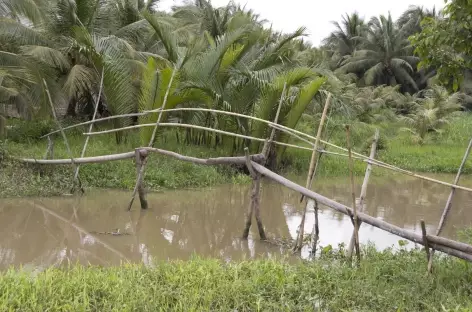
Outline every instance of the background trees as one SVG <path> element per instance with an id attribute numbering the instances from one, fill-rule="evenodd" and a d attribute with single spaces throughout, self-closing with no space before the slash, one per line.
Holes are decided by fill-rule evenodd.
<path id="1" fill-rule="evenodd" d="M 462 91 L 467 92 L 467 78 L 470 73 L 470 6 L 467 1 L 455 0 L 449 3 L 443 13 L 412 6 L 395 22 L 390 15 L 366 19 L 358 13 L 344 14 L 340 23 L 335 21 L 336 30 L 325 39 L 321 47 L 316 48 L 304 41 L 305 29 L 301 28 L 290 34 L 277 33 L 265 27 L 265 22 L 256 14 L 232 3 L 217 9 L 207 0 L 199 0 L 176 7 L 169 13 L 159 11 L 159 1 L 103 0 L 0 0 L 0 111 L 7 116 L 13 107 L 25 119 L 42 119 L 50 117 L 43 79 L 47 84 L 57 109 L 74 118 L 89 118 L 97 101 L 100 114 L 122 114 L 161 107 L 171 76 L 174 75 L 166 107 L 204 107 L 253 115 L 272 120 L 285 82 L 288 88 L 283 104 L 280 123 L 295 128 L 304 114 L 317 115 L 328 92 L 333 94 L 333 117 L 348 115 L 364 123 L 402 122 L 421 137 L 439 127 L 452 112 L 464 106 L 470 98 L 462 94 L 453 94 L 455 105 L 447 106 L 448 100 L 433 101 L 436 81 L 455 91 L 462 82 Z M 267 136 L 267 127 L 238 118 L 198 112 L 180 112 L 164 115 L 164 120 L 198 125 L 259 137 Z M 213 146 L 226 145 L 236 152 L 249 142 L 189 129 L 176 130 L 177 138 L 189 143 Z M 157 114 L 134 120 L 122 120 L 113 127 L 134 122 L 149 123 L 156 121 Z M 429 122 L 427 126 L 416 127 L 425 114 L 431 117 L 438 122 Z M 143 142 L 150 137 L 146 130 L 141 130 Z M 103 93 L 98 97 L 103 72 Z M 279 140 L 289 140 L 282 135 Z"/>

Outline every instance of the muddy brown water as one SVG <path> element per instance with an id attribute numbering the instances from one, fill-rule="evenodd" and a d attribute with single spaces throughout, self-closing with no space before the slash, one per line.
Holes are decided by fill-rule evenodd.
<path id="1" fill-rule="evenodd" d="M 157 261 L 171 259 L 188 259 L 194 255 L 217 257 L 226 260 L 250 259 L 260 257 L 284 257 L 288 253 L 281 247 L 258 241 L 254 225 L 248 241 L 241 240 L 245 213 L 250 197 L 250 185 L 225 185 L 207 189 L 170 191 L 148 194 L 150 210 L 141 211 L 136 203 L 131 213 L 125 210 L 130 197 L 130 192 L 108 190 L 96 190 L 79 197 L 0 199 L 0 269 L 21 265 L 32 270 L 41 270 L 51 266 L 79 262 L 84 264 L 113 265 L 128 261 L 151 265 Z M 366 213 L 407 229 L 420 233 L 420 220 L 424 218 L 429 233 L 434 233 L 451 188 L 424 181 L 395 175 L 390 177 L 373 177 L 368 189 Z M 283 238 L 294 237 L 301 218 L 299 194 L 279 185 L 264 180 L 262 188 L 261 210 L 264 224 L 269 237 Z M 320 245 L 348 243 L 352 230 L 351 219 L 326 207 L 320 206 Z M 455 238 L 458 230 L 472 225 L 472 194 L 459 190 L 455 194 L 452 210 L 443 233 L 445 237 Z M 339 202 L 350 205 L 350 187 L 346 178 L 317 181 L 314 190 Z M 380 249 L 397 245 L 400 238 L 363 223 L 359 235 L 362 243 L 372 242 Z M 305 228 L 310 233 L 313 225 L 313 212 L 309 211 Z M 472 186 L 472 177 L 463 177 L 461 185 Z M 453 176 L 434 176 L 447 181 L 453 181 Z M 361 179 L 357 179 L 356 184 L 359 193 Z M 298 182 L 304 184 L 301 176 Z"/>

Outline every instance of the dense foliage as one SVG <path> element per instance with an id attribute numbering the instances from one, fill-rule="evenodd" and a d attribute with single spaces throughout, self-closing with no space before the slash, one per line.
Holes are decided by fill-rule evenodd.
<path id="1" fill-rule="evenodd" d="M 392 122 L 398 124 L 398 129 L 411 133 L 416 142 L 422 143 L 427 135 L 440 131 L 456 112 L 467 108 L 472 98 L 466 93 L 449 93 L 450 85 L 467 84 L 467 79 L 460 79 L 457 69 L 466 70 L 470 51 L 467 13 L 472 7 L 467 1 L 453 0 L 442 13 L 412 6 L 395 22 L 390 15 L 374 17 L 367 21 L 357 13 L 346 14 L 321 47 L 316 48 L 304 41 L 305 29 L 301 28 L 290 34 L 279 33 L 267 28 L 258 15 L 230 2 L 226 7 L 214 8 L 208 0 L 198 0 L 173 7 L 171 12 L 161 12 L 158 1 L 102 0 L 20 0 L 0 0 L 0 102 L 4 108 L 2 115 L 11 115 L 12 107 L 25 119 L 42 119 L 51 117 L 47 94 L 51 94 L 56 110 L 74 118 L 91 118 L 97 101 L 99 115 L 122 114 L 160 108 L 166 99 L 166 108 L 195 107 L 223 110 L 274 120 L 282 90 L 286 87 L 279 122 L 288 127 L 297 127 L 304 113 L 317 117 L 329 92 L 334 96 L 330 119 L 345 122 L 346 118 L 369 124 Z M 194 111 L 180 111 L 164 114 L 161 122 L 196 125 L 261 138 L 268 137 L 268 129 L 265 125 L 242 118 Z M 224 146 L 230 151 L 239 152 L 250 143 L 246 140 L 180 126 L 175 133 L 178 142 L 210 146 Z M 131 123 L 149 124 L 156 122 L 157 114 L 117 120 L 109 126 L 117 128 Z M 442 63 L 442 46 L 448 46 L 449 59 L 462 60 L 458 63 Z M 142 144 L 147 144 L 151 137 L 151 127 L 140 129 Z M 116 132 L 117 143 L 122 141 L 124 132 Z M 457 75 L 448 80 L 443 78 L 453 70 Z M 284 150 L 280 148 L 272 157 L 279 159 Z M 435 46 L 433 57 L 427 58 L 431 45 Z M 277 140 L 287 142 L 290 138 L 279 134 Z M 437 39 L 428 39 L 432 31 Z M 251 144 L 255 152 L 260 144 Z M 5 124 L 1 116 L 0 129 Z"/>

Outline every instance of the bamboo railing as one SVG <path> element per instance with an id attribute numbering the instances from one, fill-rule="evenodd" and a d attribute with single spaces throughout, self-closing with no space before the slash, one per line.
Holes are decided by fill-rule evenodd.
<path id="1" fill-rule="evenodd" d="M 78 127 L 115 119 L 120 118 L 137 117 L 162 111 L 167 112 L 192 111 L 209 112 L 237 117 L 245 118 L 264 123 L 297 139 L 305 137 L 304 142 L 312 146 L 312 148 L 288 144 L 285 146 L 308 150 L 312 151 L 316 138 L 303 132 L 259 118 L 233 112 L 201 108 L 174 108 L 172 109 L 159 109 L 144 111 L 140 113 L 135 113 L 111 116 L 80 123 L 62 128 L 62 130 L 69 130 Z M 460 189 L 472 193 L 472 189 L 451 183 L 420 175 L 408 170 L 403 169 L 393 165 L 374 159 L 369 159 L 369 157 L 358 152 L 352 151 L 353 159 L 359 160 L 389 170 L 410 176 L 427 181 L 457 189 Z M 192 125 L 171 123 L 160 123 L 159 126 L 175 126 L 184 127 L 217 132 L 226 135 L 249 139 L 252 140 L 265 141 L 265 139 L 252 137 L 219 130 Z M 83 133 L 86 135 L 92 135 L 109 133 L 133 129 L 137 129 L 141 127 L 154 127 L 156 124 L 146 124 L 103 131 Z M 320 142 L 326 145 L 348 153 L 347 149 L 321 139 Z M 323 151 L 321 152 L 344 157 L 348 157 L 347 154 L 336 153 Z M 41 137 L 45 138 L 54 134 L 61 132 L 61 130 L 55 130 Z M 275 144 L 281 144 L 281 142 L 274 141 Z"/>

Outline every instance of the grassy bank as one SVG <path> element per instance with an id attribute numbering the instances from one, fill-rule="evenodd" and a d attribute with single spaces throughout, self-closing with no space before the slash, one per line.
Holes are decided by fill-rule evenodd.
<path id="1" fill-rule="evenodd" d="M 151 268 L 135 265 L 107 268 L 74 266 L 68 269 L 49 269 L 33 277 L 24 271 L 12 270 L 0 274 L 0 311 L 20 310 L 27 311 L 269 311 L 472 311 L 472 266 L 458 260 L 445 257 L 435 261 L 435 274 L 426 275 L 425 253 L 417 250 L 394 253 L 388 250 L 380 253 L 373 248 L 365 248 L 361 268 L 352 268 L 335 254 L 323 256 L 320 260 L 308 263 L 290 264 L 280 260 L 263 260 L 225 263 L 217 260 L 196 259 L 188 261 L 162 262 Z"/>
<path id="2" fill-rule="evenodd" d="M 238 183 L 246 181 L 246 177 L 233 168 L 226 166 L 201 166 L 181 161 L 168 157 L 154 155 L 148 159 L 145 179 L 147 187 L 153 190 L 183 188 L 203 187 L 225 183 Z M 72 183 L 73 169 L 69 166 L 26 165 L 9 158 L 2 162 L 2 169 L 0 173 L 0 196 L 55 195 L 70 191 Z M 81 181 L 86 188 L 109 188 L 132 189 L 135 183 L 136 177 L 135 165 L 133 160 L 124 160 L 97 164 L 91 164 L 81 165 L 80 170 Z M 140 146 L 138 142 L 132 139 L 125 143 L 117 145 L 112 135 L 103 137 L 91 139 L 88 147 L 86 156 L 103 155 L 133 151 L 135 147 Z M 42 158 L 46 149 L 46 142 L 35 142 L 31 144 L 9 142 L 6 148 L 7 156 Z M 187 155 L 204 158 L 218 156 L 220 152 L 202 147 L 179 145 L 172 143 L 166 144 L 159 144 L 161 148 L 167 149 Z M 54 158 L 70 158 L 62 141 L 58 137 L 55 141 L 54 152 Z M 74 155 L 80 155 L 83 143 L 83 137 L 77 136 L 70 136 L 70 144 Z"/>
<path id="3" fill-rule="evenodd" d="M 355 150 L 367 154 L 370 142 L 376 127 L 380 128 L 381 136 L 378 158 L 389 163 L 411 171 L 438 173 L 452 173 L 456 172 L 468 143 L 469 137 L 472 132 L 472 116 L 464 115 L 456 119 L 441 133 L 429 136 L 421 145 L 415 142 L 408 133 L 401 131 L 398 124 L 367 125 L 360 123 L 352 123 L 352 139 Z M 201 187 L 234 182 L 247 182 L 249 179 L 235 168 L 225 167 L 200 166 L 176 160 L 168 157 L 154 155 L 150 158 L 145 180 L 148 188 L 152 190 Z M 70 166 L 46 166 L 26 165 L 13 161 L 11 157 L 4 157 L 0 164 L 0 196 L 56 195 L 69 191 L 72 175 Z M 81 166 L 81 178 L 85 187 L 94 188 L 112 188 L 131 189 L 135 182 L 135 168 L 132 160 L 105 163 Z M 28 133 L 20 133 L 16 130 L 9 135 L 13 137 L 0 144 L 0 152 L 13 157 L 31 157 L 42 158 L 48 142 L 29 137 Z M 91 138 L 86 156 L 101 155 L 131 151 L 140 144 L 138 135 L 131 135 L 125 143 L 117 145 L 113 134 Z M 159 143 L 159 147 L 191 156 L 206 157 L 228 156 L 229 152 L 224 149 L 217 149 L 185 144 L 177 144 L 174 133 L 168 132 Z M 284 155 L 284 166 L 281 170 L 284 174 L 305 175 L 310 161 L 311 152 L 297 149 L 288 149 Z M 319 177 L 343 176 L 348 174 L 347 158 L 327 155 L 323 156 L 320 167 Z M 346 146 L 342 120 L 336 120 L 338 126 L 330 137 L 330 141 L 341 146 Z M 69 135 L 74 155 L 80 155 L 84 139 L 78 131 Z M 55 158 L 69 158 L 61 138 L 55 137 Z M 310 119 L 303 119 L 298 129 L 312 134 L 315 130 Z M 354 168 L 356 175 L 363 175 L 365 170 L 365 162 L 356 162 Z M 378 176 L 389 172 L 384 169 L 377 169 L 372 172 Z M 464 171 L 468 173 L 472 172 L 472 166 L 467 165 Z"/>

